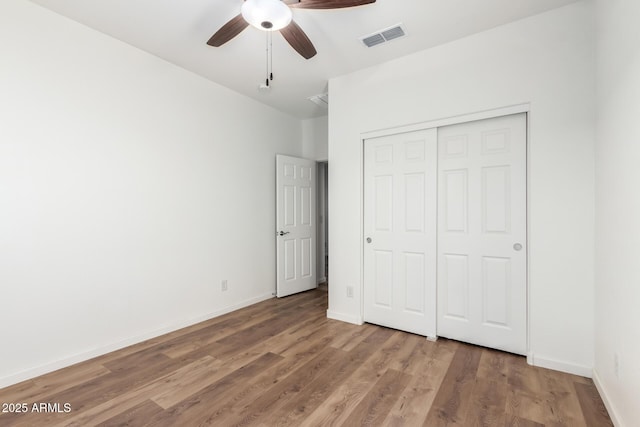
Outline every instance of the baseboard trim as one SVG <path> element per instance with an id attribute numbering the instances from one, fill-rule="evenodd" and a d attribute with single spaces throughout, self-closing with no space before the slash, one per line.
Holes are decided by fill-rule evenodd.
<path id="1" fill-rule="evenodd" d="M 352 315 L 335 312 L 336 311 L 327 310 L 327 318 L 344 322 L 358 325 L 362 325 L 364 323 L 361 318 Z"/>
<path id="2" fill-rule="evenodd" d="M 0 389 L 79 363 L 144 341 L 153 338 L 193 325 L 266 300 L 270 299 L 274 297 L 272 293 L 268 293 L 252 298 L 197 317 L 189 318 L 166 326 L 115 342 L 84 352 L 80 353 L 0 378 Z"/>
<path id="3" fill-rule="evenodd" d="M 616 427 L 624 427 L 618 416 L 612 401 L 611 401 L 605 387 L 601 380 L 599 375 L 596 369 L 594 368 L 592 373 L 592 377 L 597 390 L 601 397 L 611 419 L 611 420 Z"/>
<path id="4" fill-rule="evenodd" d="M 539 356 L 532 353 L 527 354 L 527 362 L 534 366 L 550 369 L 563 372 L 590 378 L 592 377 L 593 368 L 588 366 L 580 365 Z"/>

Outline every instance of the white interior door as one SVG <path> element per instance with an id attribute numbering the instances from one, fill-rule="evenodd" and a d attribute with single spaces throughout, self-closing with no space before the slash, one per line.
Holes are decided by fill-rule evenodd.
<path id="1" fill-rule="evenodd" d="M 438 327 L 438 335 L 524 355 L 527 349 L 526 330 L 527 309 L 526 301 L 526 113 L 438 128 Z"/>
<path id="2" fill-rule="evenodd" d="M 364 150 L 364 321 L 427 336 L 435 336 L 436 328 L 436 220 L 437 134 L 435 129 L 431 129 L 365 140 Z"/>
<path id="3" fill-rule="evenodd" d="M 276 155 L 276 167 L 277 171 L 276 180 L 277 210 L 276 214 L 277 252 L 277 296 L 282 297 L 315 288 L 316 284 L 316 266 L 315 262 L 316 228 L 315 196 L 316 166 L 315 161 L 281 155 Z"/>

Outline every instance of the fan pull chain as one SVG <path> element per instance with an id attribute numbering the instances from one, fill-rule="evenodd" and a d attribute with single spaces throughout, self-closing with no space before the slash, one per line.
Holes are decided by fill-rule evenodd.
<path id="1" fill-rule="evenodd" d="M 273 70 L 272 72 L 273 64 L 273 53 L 272 36 L 273 32 L 269 30 L 268 35 L 269 33 L 269 40 L 270 58 L 269 77 L 270 80 L 273 80 Z"/>
<path id="2" fill-rule="evenodd" d="M 270 84 L 269 75 L 269 58 L 270 54 L 269 49 L 270 51 L 269 40 L 269 33 L 267 30 L 266 35 L 266 74 L 267 76 L 265 82 L 267 88 L 268 88 Z"/>
<path id="3" fill-rule="evenodd" d="M 272 31 L 266 31 L 266 76 L 264 88 L 270 88 L 270 83 L 274 78 L 272 69 L 273 57 Z"/>

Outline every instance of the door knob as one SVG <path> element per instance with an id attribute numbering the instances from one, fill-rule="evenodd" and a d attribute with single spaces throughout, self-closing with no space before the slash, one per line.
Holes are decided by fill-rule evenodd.
<path id="1" fill-rule="evenodd" d="M 369 237 L 367 237 L 366 240 L 367 243 L 371 243 L 372 241 L 373 240 Z"/>
<path id="2" fill-rule="evenodd" d="M 279 231 L 281 232 L 277 233 L 279 236 L 283 236 L 290 233 L 290 232 Z"/>
<path id="3" fill-rule="evenodd" d="M 517 251 L 520 251 L 522 248 L 523 247 L 522 244 L 518 243 L 516 243 L 513 245 L 513 249 Z"/>

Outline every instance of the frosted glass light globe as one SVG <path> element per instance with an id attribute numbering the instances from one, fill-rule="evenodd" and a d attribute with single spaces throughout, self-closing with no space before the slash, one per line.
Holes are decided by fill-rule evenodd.
<path id="1" fill-rule="evenodd" d="M 280 0 L 246 0 L 242 6 L 241 13 L 244 19 L 251 25 L 263 31 L 277 31 L 287 26 L 292 21 L 292 13 L 290 8 Z"/>

